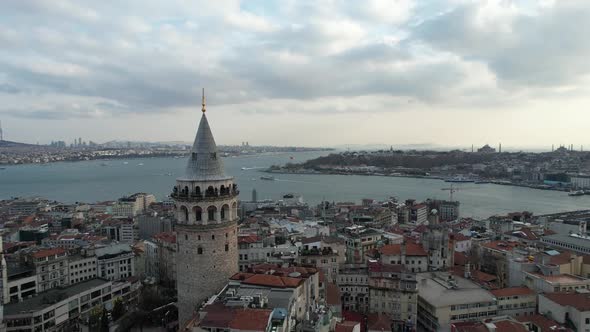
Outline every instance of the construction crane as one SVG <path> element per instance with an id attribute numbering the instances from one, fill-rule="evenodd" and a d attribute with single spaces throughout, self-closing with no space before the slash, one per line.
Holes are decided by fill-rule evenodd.
<path id="1" fill-rule="evenodd" d="M 474 189 L 476 188 L 464 187 L 456 188 L 452 183 L 450 188 L 441 188 L 441 190 L 445 191 L 449 191 L 450 197 L 450 201 L 453 201 L 453 194 L 456 192 L 470 189 Z"/>

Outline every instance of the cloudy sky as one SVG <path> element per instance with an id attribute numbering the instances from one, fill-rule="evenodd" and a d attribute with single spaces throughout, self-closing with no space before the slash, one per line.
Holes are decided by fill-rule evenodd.
<path id="1" fill-rule="evenodd" d="M 206 87 L 209 120 L 219 144 L 238 144 L 244 140 L 254 144 L 295 145 L 384 144 L 436 144 L 444 146 L 465 146 L 502 143 L 506 146 L 550 148 L 551 144 L 590 144 L 590 1 L 586 0 L 488 0 L 424 0 L 308 1 L 218 0 L 214 1 L 148 0 L 126 1 L 2 0 L 0 6 L 0 115 L 7 140 L 44 143 L 59 139 L 70 141 L 77 136 L 100 142 L 109 140 L 192 141 L 200 114 L 200 87 Z"/>

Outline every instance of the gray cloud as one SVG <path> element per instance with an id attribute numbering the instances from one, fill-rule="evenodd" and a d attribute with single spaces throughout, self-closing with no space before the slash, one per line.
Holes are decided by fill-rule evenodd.
<path id="1" fill-rule="evenodd" d="M 486 63 L 502 82 L 513 88 L 536 86 L 559 86 L 575 82 L 590 72 L 590 39 L 585 36 L 586 31 L 590 31 L 590 3 L 582 0 L 556 1 L 553 7 L 540 9 L 533 14 L 523 10 L 514 12 L 509 1 L 495 9 L 500 12 L 485 11 L 486 2 L 476 2 L 464 5 L 423 23 L 413 31 L 413 36 L 441 50 L 452 52 L 464 58 Z"/>
<path id="2" fill-rule="evenodd" d="M 590 6 L 581 1 L 557 1 L 554 8 L 543 8 L 533 15 L 523 11 L 502 13 L 497 17 L 485 17 L 480 4 L 461 5 L 438 16 L 422 4 L 418 14 L 412 1 L 399 1 L 400 15 L 379 15 L 380 4 L 360 10 L 354 6 L 324 8 L 313 1 L 263 16 L 244 12 L 237 2 L 227 1 L 214 5 L 208 2 L 163 5 L 158 2 L 145 1 L 115 5 L 92 2 L 85 3 L 61 0 L 53 7 L 42 1 L 8 2 L 0 15 L 0 36 L 10 41 L 11 48 L 0 57 L 0 77 L 11 83 L 0 83 L 0 112 L 13 116 L 53 119 L 101 116 L 131 112 L 166 112 L 188 107 L 199 107 L 200 86 L 207 86 L 209 98 L 219 105 L 233 105 L 248 112 L 273 112 L 270 104 L 261 111 L 238 106 L 253 100 L 317 100 L 381 95 L 433 105 L 486 106 L 508 100 L 514 101 L 511 89 L 568 84 L 589 71 L 590 41 L 579 32 L 590 31 Z M 58 95 L 74 100 L 80 109 L 73 109 L 56 97 L 33 103 L 30 96 Z M 333 111 L 356 111 L 357 107 L 347 106 Z M 419 25 L 407 24 L 430 17 Z M 483 26 L 475 19 L 483 15 Z M 385 107 L 394 112 L 398 107 Z"/>

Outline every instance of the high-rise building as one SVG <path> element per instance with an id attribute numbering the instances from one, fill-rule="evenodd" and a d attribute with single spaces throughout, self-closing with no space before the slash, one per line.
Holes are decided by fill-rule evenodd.
<path id="1" fill-rule="evenodd" d="M 202 115 L 186 169 L 185 175 L 177 179 L 172 195 L 174 200 L 177 217 L 177 250 L 176 261 L 179 320 L 181 328 L 192 317 L 207 298 L 219 292 L 226 285 L 228 278 L 238 272 L 237 224 L 238 218 L 237 209 L 238 189 L 231 176 L 226 175 L 205 113 L 205 98 L 203 92 Z"/>

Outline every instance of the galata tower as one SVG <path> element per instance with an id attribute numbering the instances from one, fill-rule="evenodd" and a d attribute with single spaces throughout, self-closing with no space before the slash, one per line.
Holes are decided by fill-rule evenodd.
<path id="1" fill-rule="evenodd" d="M 204 301 L 221 290 L 226 284 L 231 276 L 238 272 L 237 224 L 238 220 L 237 208 L 238 190 L 233 178 L 225 174 L 223 164 L 220 156 L 206 116 L 205 98 L 203 89 L 202 115 L 186 168 L 184 176 L 177 178 L 175 187 L 171 196 L 174 200 L 177 219 L 177 282 L 179 321 L 181 329 L 195 314 Z"/>

